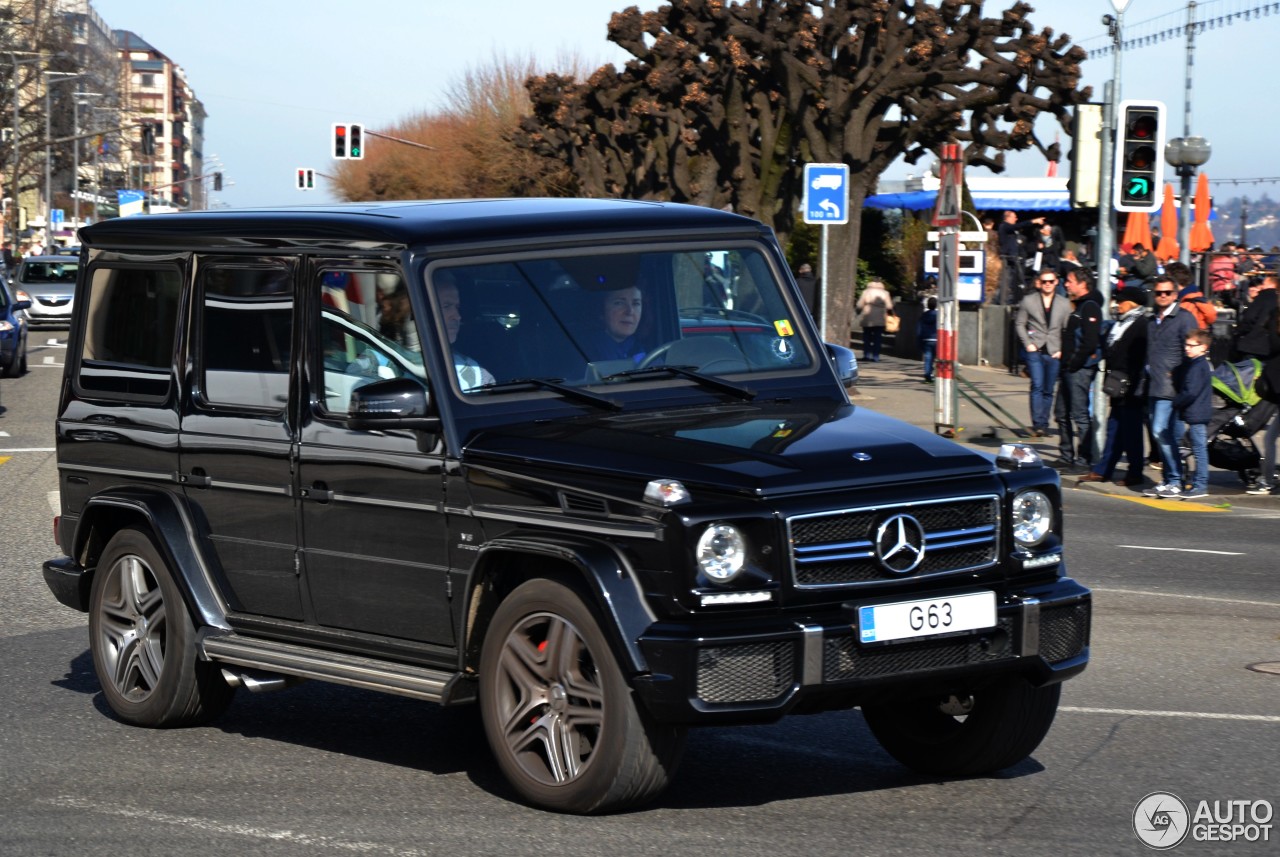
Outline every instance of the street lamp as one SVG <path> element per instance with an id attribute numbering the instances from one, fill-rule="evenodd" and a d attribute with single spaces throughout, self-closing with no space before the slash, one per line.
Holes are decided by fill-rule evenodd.
<path id="1" fill-rule="evenodd" d="M 90 92 L 74 92 L 73 97 L 73 165 L 71 195 L 73 202 L 73 228 L 78 229 L 80 225 L 80 152 L 81 146 L 79 118 L 79 108 L 82 103 L 89 107 L 89 102 L 80 100 L 89 97 L 101 97 L 104 93 Z"/>
<path id="2" fill-rule="evenodd" d="M 86 76 L 80 73 L 63 72 L 44 70 L 45 128 L 45 198 L 44 211 L 45 237 L 44 244 L 46 251 L 53 244 L 53 233 L 51 220 L 52 208 L 52 172 L 51 168 L 52 154 L 51 141 L 52 137 L 51 118 L 50 89 L 49 77 L 61 78 L 59 82 L 64 82 Z"/>
<path id="3" fill-rule="evenodd" d="M 1211 146 L 1205 138 L 1197 136 L 1176 137 L 1167 142 L 1164 155 L 1167 163 L 1174 167 L 1181 180 L 1181 202 L 1178 225 L 1179 259 L 1183 264 L 1190 264 L 1190 205 L 1192 180 L 1196 173 L 1196 168 L 1207 162 L 1211 153 Z"/>

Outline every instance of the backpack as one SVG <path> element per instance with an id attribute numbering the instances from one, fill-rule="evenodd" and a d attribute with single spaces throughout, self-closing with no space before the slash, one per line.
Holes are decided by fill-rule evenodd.
<path id="1" fill-rule="evenodd" d="M 1211 330 L 1218 314 L 1217 307 L 1202 297 L 1190 296 L 1180 298 L 1180 306 L 1188 310 L 1196 319 L 1200 329 L 1205 330 Z"/>

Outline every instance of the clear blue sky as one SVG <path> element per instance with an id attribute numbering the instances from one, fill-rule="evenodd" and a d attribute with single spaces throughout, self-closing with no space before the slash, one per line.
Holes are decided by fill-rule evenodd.
<path id="1" fill-rule="evenodd" d="M 631 4 L 614 0 L 475 0 L 466 4 L 450 0 L 192 0 L 160 5 L 151 0 L 93 0 L 93 5 L 112 28 L 133 30 L 183 67 L 208 112 L 205 153 L 220 156 L 228 185 L 220 200 L 238 207 L 330 201 L 324 188 L 305 194 L 294 189 L 295 168 L 329 169 L 328 138 L 333 121 L 361 121 L 375 130 L 412 114 L 440 106 L 443 91 L 468 67 L 489 65 L 495 56 L 536 56 L 547 71 L 557 68 L 557 57 L 574 54 L 594 65 L 625 61 L 625 54 L 605 37 L 610 13 Z M 1213 179 L 1280 176 L 1275 156 L 1277 116 L 1269 98 L 1280 34 L 1280 14 L 1215 27 L 1196 39 L 1191 133 L 1209 137 L 1214 153 L 1205 169 Z M 1179 37 L 1122 53 L 1122 97 L 1161 99 L 1168 105 L 1172 135 L 1182 134 L 1186 41 Z M 1067 32 L 1087 47 L 1106 46 L 1101 16 L 1113 10 L 1110 0 L 1031 0 L 1033 23 Z M 1173 0 L 1131 0 L 1125 12 L 1126 34 L 1136 36 L 1184 24 L 1186 3 Z M 1199 16 L 1214 18 L 1263 6 L 1262 0 L 1209 0 L 1198 3 Z M 1102 83 L 1112 75 L 1111 57 L 1088 60 L 1084 74 L 1101 101 Z M 1020 156 L 1005 175 L 1043 175 L 1045 164 L 1038 157 Z M 1215 196 L 1277 194 L 1275 184 L 1241 188 L 1214 184 Z M 1013 1 L 987 2 L 987 15 L 997 15 Z M 914 168 L 903 165 L 885 176 L 894 179 Z M 654 9 L 662 0 L 636 3 Z"/>

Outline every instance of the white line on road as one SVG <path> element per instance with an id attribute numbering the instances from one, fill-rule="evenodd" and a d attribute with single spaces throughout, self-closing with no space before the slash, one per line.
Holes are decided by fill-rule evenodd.
<path id="1" fill-rule="evenodd" d="M 1216 550 L 1198 549 L 1190 549 L 1159 546 L 1129 545 L 1121 544 L 1116 547 L 1143 550 L 1166 551 L 1196 553 L 1222 555 L 1231 556 L 1239 556 L 1246 555 L 1242 552 L 1220 551 Z"/>
<path id="2" fill-rule="evenodd" d="M 1097 708 L 1087 707 L 1061 706 L 1058 710 L 1073 713 L 1130 716 L 1167 717 L 1197 719 L 1223 720 L 1280 723 L 1280 716 L 1270 715 L 1256 715 L 1204 712 Z"/>
<path id="3" fill-rule="evenodd" d="M 1280 608 L 1280 602 L 1272 602 L 1224 598 L 1188 594 L 1135 590 L 1101 587 L 1091 587 L 1093 592 L 1102 592 L 1128 595 L 1153 596 L 1188 599 L 1231 604 Z"/>
<path id="4" fill-rule="evenodd" d="M 422 850 L 389 848 L 386 844 L 319 836 L 288 829 L 273 829 L 188 816 L 183 816 L 151 810 L 104 804 L 69 796 L 40 800 L 45 804 L 104 815 L 135 819 L 145 822 L 180 826 L 218 834 L 246 837 L 253 839 L 297 844 L 307 848 L 327 848 L 361 854 L 388 854 L 400 857 L 430 857 L 431 852 Z"/>
<path id="5" fill-rule="evenodd" d="M 49 448 L 24 448 L 0 449 L 0 455 L 6 455 L 18 453 L 47 453 L 56 452 L 56 448 L 51 447 Z"/>

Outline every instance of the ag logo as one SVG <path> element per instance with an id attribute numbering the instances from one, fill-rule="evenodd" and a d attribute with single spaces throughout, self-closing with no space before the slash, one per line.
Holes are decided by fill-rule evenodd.
<path id="1" fill-rule="evenodd" d="M 1190 827 L 1190 815 L 1184 802 L 1174 794 L 1165 792 L 1154 792 L 1143 798 L 1135 807 L 1133 819 L 1134 830 L 1140 840 L 1149 847 L 1156 850 L 1167 850 L 1179 845 L 1186 837 Z"/>
<path id="2" fill-rule="evenodd" d="M 883 568 L 895 574 L 904 575 L 913 572 L 924 559 L 926 551 L 924 529 L 917 519 L 908 514 L 902 513 L 887 518 L 879 527 L 876 533 L 875 553 Z"/>

